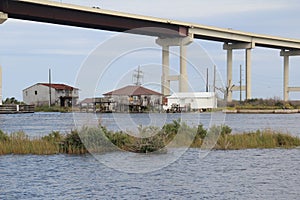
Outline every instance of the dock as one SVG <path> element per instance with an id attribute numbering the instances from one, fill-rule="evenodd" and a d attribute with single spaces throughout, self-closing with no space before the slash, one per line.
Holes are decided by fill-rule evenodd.
<path id="1" fill-rule="evenodd" d="M 0 114 L 10 114 L 27 113 L 34 113 L 34 105 L 0 105 Z"/>

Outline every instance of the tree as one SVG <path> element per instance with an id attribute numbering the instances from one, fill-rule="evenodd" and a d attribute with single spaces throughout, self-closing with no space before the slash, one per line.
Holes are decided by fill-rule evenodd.
<path id="1" fill-rule="evenodd" d="M 21 104 L 23 103 L 19 101 L 14 97 L 10 97 L 12 98 L 6 98 L 3 102 L 3 104 Z"/>

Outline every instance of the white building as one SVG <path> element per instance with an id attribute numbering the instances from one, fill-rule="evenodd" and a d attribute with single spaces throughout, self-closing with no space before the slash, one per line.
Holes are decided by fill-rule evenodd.
<path id="1" fill-rule="evenodd" d="M 196 111 L 217 108 L 217 99 L 215 93 L 211 92 L 196 92 L 194 93 L 173 93 L 171 96 L 167 97 L 167 105 L 163 105 L 165 110 L 174 108 L 178 108 L 182 111 Z"/>
<path id="2" fill-rule="evenodd" d="M 27 88 L 23 90 L 23 99 L 24 103 L 31 105 L 41 106 L 42 105 L 49 105 L 49 100 L 51 95 L 51 103 L 53 105 L 58 105 L 64 107 L 75 105 L 78 103 L 79 95 L 79 89 L 63 84 L 54 84 L 42 83 L 38 83 L 34 85 Z M 50 93 L 51 90 L 51 94 Z"/>

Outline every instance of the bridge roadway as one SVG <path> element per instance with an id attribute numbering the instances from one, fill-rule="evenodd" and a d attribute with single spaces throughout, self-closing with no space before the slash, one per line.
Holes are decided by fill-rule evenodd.
<path id="1" fill-rule="evenodd" d="M 0 23 L 4 22 L 7 18 L 11 18 L 66 25 L 112 31 L 122 32 L 134 29 L 139 29 L 139 30 L 132 33 L 155 36 L 160 38 L 158 42 L 163 48 L 163 66 L 168 66 L 168 54 L 166 54 L 169 46 L 180 46 L 182 54 L 185 55 L 185 50 L 184 46 L 189 44 L 191 41 L 184 43 L 178 42 L 178 38 L 183 38 L 188 37 L 188 40 L 199 39 L 210 40 L 224 43 L 223 49 L 227 51 L 227 88 L 229 88 L 227 97 L 230 102 L 233 89 L 239 90 L 239 88 L 232 86 L 232 50 L 237 49 L 245 49 L 246 59 L 246 88 L 245 86 L 247 100 L 251 98 L 251 49 L 258 47 L 272 48 L 281 50 L 280 55 L 284 57 L 284 100 L 288 101 L 288 96 L 289 92 L 300 91 L 299 87 L 288 88 L 289 56 L 300 56 L 300 40 L 245 32 L 190 23 L 158 18 L 119 12 L 62 3 L 58 2 L 42 0 L 1 0 L 0 5 Z M 182 80 L 187 78 L 187 74 L 180 74 L 178 77 L 180 88 L 188 88 L 183 85 L 186 81 Z M 165 75 L 163 82 L 169 82 L 172 80 Z M 158 29 L 140 29 L 146 27 L 154 27 Z M 183 60 L 181 60 L 183 69 L 186 65 Z M 175 41 L 171 39 L 176 37 Z M 185 72 L 186 70 L 180 70 Z"/>

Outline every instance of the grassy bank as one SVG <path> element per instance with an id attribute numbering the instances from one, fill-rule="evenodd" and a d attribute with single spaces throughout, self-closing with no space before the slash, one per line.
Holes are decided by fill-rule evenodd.
<path id="1" fill-rule="evenodd" d="M 35 106 L 35 107 L 34 111 L 37 112 L 72 112 L 72 107 L 66 107 L 54 106 L 48 107 L 50 106 Z"/>
<path id="2" fill-rule="evenodd" d="M 231 134 L 231 128 L 225 125 L 221 126 L 214 126 L 207 130 L 201 125 L 191 127 L 179 121 L 173 121 L 160 129 L 156 127 L 138 127 L 139 132 L 135 137 L 133 133 L 120 131 L 116 132 L 110 131 L 101 126 L 94 128 L 89 128 L 85 127 L 80 130 L 74 130 L 67 134 L 61 134 L 58 132 L 53 132 L 46 136 L 37 138 L 31 138 L 22 132 L 13 133 L 8 135 L 0 131 L 0 155 L 13 154 L 30 154 L 45 155 L 62 153 L 67 154 L 103 153 L 109 151 L 114 151 L 121 150 L 139 153 L 146 153 L 158 151 L 165 151 L 165 146 L 172 147 L 178 147 L 189 146 L 193 148 L 203 148 L 203 146 L 213 146 L 213 149 L 220 150 L 232 150 L 256 148 L 292 148 L 300 146 L 300 138 L 286 134 L 270 130 L 266 130 L 237 134 Z"/>
<path id="3" fill-rule="evenodd" d="M 291 101 L 285 102 L 285 101 L 274 98 L 268 99 L 259 99 L 255 98 L 257 99 L 251 99 L 240 102 L 241 101 L 233 101 L 228 103 L 220 102 L 219 106 L 220 105 L 224 104 L 229 110 L 233 109 L 240 110 L 240 109 L 245 110 L 271 110 L 290 109 L 300 109 L 300 101 Z"/>

